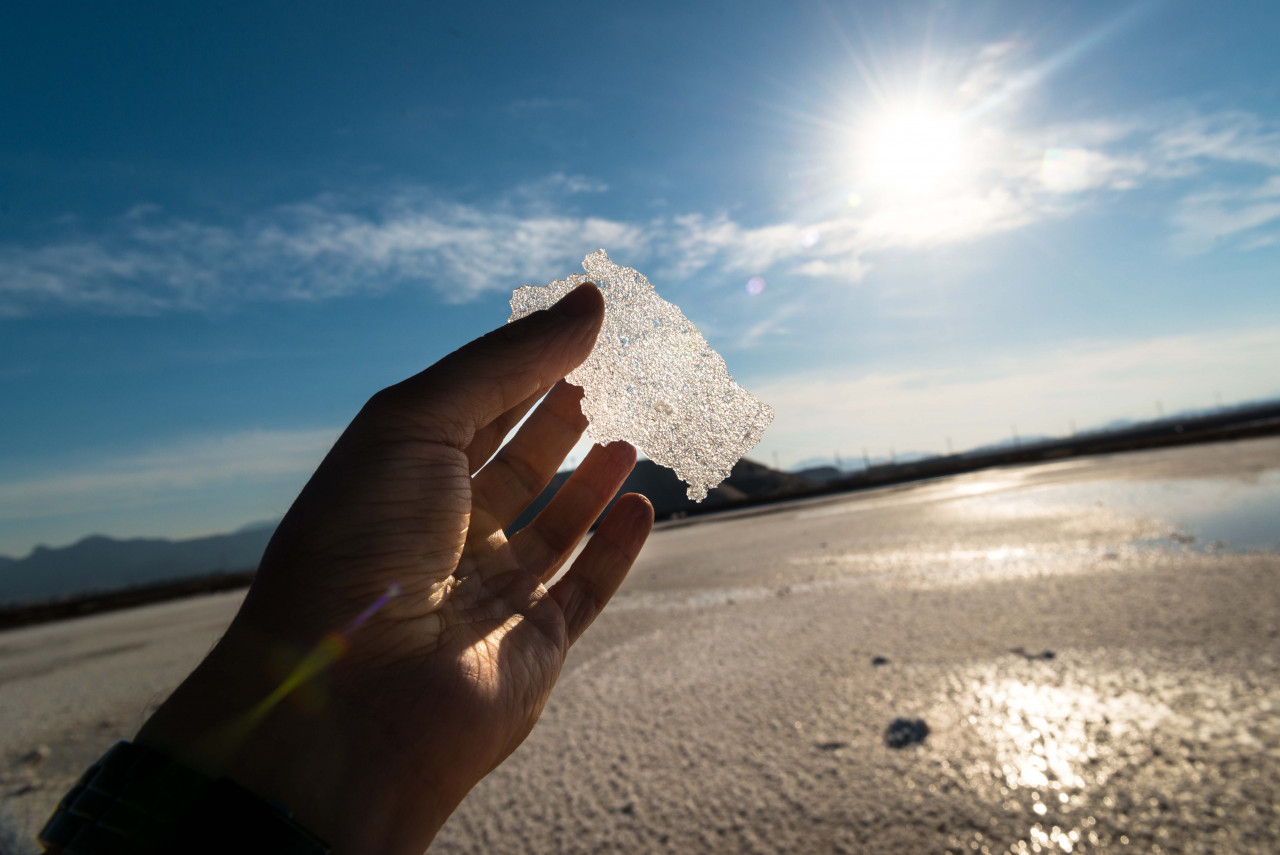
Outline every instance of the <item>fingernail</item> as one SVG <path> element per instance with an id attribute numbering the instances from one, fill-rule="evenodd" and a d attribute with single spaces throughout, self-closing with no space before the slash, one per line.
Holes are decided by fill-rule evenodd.
<path id="1" fill-rule="evenodd" d="M 588 316 L 593 314 L 595 310 L 595 298 L 593 294 L 594 286 L 590 283 L 583 283 L 560 300 L 552 307 L 552 311 L 569 318 L 579 318 Z"/>

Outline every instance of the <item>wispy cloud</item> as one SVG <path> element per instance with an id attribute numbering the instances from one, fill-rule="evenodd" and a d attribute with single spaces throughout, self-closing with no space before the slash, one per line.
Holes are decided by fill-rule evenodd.
<path id="1" fill-rule="evenodd" d="M 1195 176 L 1212 189 L 1196 189 L 1181 196 L 1171 217 L 1173 246 L 1179 253 L 1198 254 L 1225 247 L 1248 251 L 1275 244 L 1276 235 L 1258 233 L 1261 228 L 1280 221 L 1280 125 L 1241 111 L 1225 111 L 1207 115 L 1188 115 L 1153 136 L 1151 159 L 1155 173 L 1175 179 Z M 1225 173 L 1215 167 L 1237 167 Z"/>
<path id="2" fill-rule="evenodd" d="M 217 223 L 171 214 L 145 202 L 95 229 L 74 221 L 61 225 L 60 236 L 36 245 L 0 244 L 0 317 L 64 310 L 143 314 L 175 310 L 205 310 L 255 301 L 312 301 L 397 288 L 428 288 L 450 303 L 566 275 L 586 252 L 605 246 L 620 260 L 653 271 L 661 283 L 701 276 L 769 276 L 851 283 L 863 279 L 883 252 L 967 243 L 1068 215 L 1131 191 L 1154 186 L 1177 197 L 1169 224 L 1175 245 L 1183 252 L 1201 252 L 1223 245 L 1256 249 L 1270 243 L 1258 230 L 1280 217 L 1280 200 L 1267 176 L 1280 168 L 1280 128 L 1250 113 L 1227 111 L 1202 115 L 1183 109 L 1152 117 L 1097 118 L 1032 128 L 1019 125 L 1013 108 L 1045 78 L 1048 66 L 1019 67 L 1026 54 L 1013 43 L 992 45 L 941 77 L 953 81 L 945 97 L 964 114 L 970 161 L 944 186 L 925 195 L 838 191 L 840 164 L 849 162 L 849 141 L 825 124 L 822 132 L 838 143 L 830 154 L 829 185 L 812 189 L 814 197 L 836 195 L 839 201 L 790 218 L 743 218 L 719 209 L 620 219 L 582 213 L 592 195 L 607 192 L 609 186 L 593 177 L 556 173 L 520 184 L 484 203 L 462 204 L 415 186 L 349 196 L 327 195 Z M 530 99 L 509 105 L 512 110 L 539 111 L 570 106 L 550 99 Z M 1251 176 L 1227 175 L 1226 165 L 1252 172 Z"/>
<path id="3" fill-rule="evenodd" d="M 764 338 L 768 336 L 786 335 L 792 332 L 788 322 L 800 313 L 802 307 L 795 302 L 783 305 L 760 320 L 748 326 L 733 344 L 735 348 L 744 350 L 754 347 Z"/>
<path id="4" fill-rule="evenodd" d="M 295 490 L 316 467 L 340 432 L 334 428 L 291 431 L 245 431 L 223 436 L 195 438 L 147 452 L 103 460 L 85 467 L 51 472 L 14 481 L 0 482 L 0 520 L 29 520 L 178 501 L 184 496 L 196 497 L 212 487 L 231 484 L 243 487 L 283 479 L 296 482 Z"/>
<path id="5" fill-rule="evenodd" d="M 574 175 L 556 172 L 536 180 L 520 184 L 510 193 L 509 197 L 536 205 L 540 203 L 549 204 L 562 195 L 602 193 L 609 190 L 607 183 L 582 175 Z"/>
<path id="6" fill-rule="evenodd" d="M 1250 113 L 1238 111 L 1225 111 L 1207 115 L 1188 115 L 1168 129 L 1157 132 L 1154 137 L 1154 154 L 1166 162 L 1177 164 L 1198 161 L 1231 162 L 1280 169 L 1280 128 Z"/>
<path id="7" fill-rule="evenodd" d="M 1227 402 L 1280 395 L 1280 326 L 1124 341 L 1088 341 L 1009 359 L 980 361 L 960 368 L 865 373 L 853 368 L 843 377 L 829 366 L 817 372 L 778 377 L 751 390 L 775 407 L 777 416 L 757 454 L 778 453 L 784 462 L 823 448 L 840 448 L 848 453 L 866 446 L 876 455 L 896 451 L 942 451 L 949 436 L 956 448 L 971 447 L 1009 436 L 1013 424 L 1022 435 L 1063 435 L 1073 420 L 1080 428 L 1135 414 L 1135 404 L 1145 402 L 1154 418 L 1158 400 L 1166 411 L 1211 406 L 1219 392 Z"/>
<path id="8" fill-rule="evenodd" d="M 1187 253 L 1201 253 L 1220 245 L 1233 243 L 1241 249 L 1257 249 L 1274 244 L 1277 235 L 1257 233 L 1259 229 L 1280 222 L 1280 175 L 1273 176 L 1259 187 L 1213 191 L 1188 195 L 1181 200 L 1172 220 L 1177 229 L 1173 239 L 1176 247 Z"/>
<path id="9" fill-rule="evenodd" d="M 587 247 L 615 247 L 624 251 L 642 246 L 643 240 L 639 226 L 600 218 L 541 212 L 515 212 L 504 206 L 488 209 L 401 195 L 382 205 L 375 214 L 357 214 L 327 202 L 294 207 L 284 219 L 255 230 L 254 243 L 262 257 L 261 267 L 270 271 L 283 268 L 292 290 L 263 296 L 317 298 L 410 283 L 435 289 L 445 300 L 462 302 L 488 290 L 509 290 L 513 284 L 550 278 L 576 266 Z"/>
<path id="10" fill-rule="evenodd" d="M 563 275 L 590 249 L 606 246 L 625 252 L 643 244 L 639 225 L 556 212 L 526 201 L 532 190 L 523 187 L 519 211 L 507 199 L 489 208 L 440 201 L 424 191 L 401 192 L 373 201 L 325 197 L 251 216 L 235 226 L 212 225 L 154 212 L 121 216 L 97 234 L 79 234 L 36 247 L 0 246 L 0 313 L 15 315 L 62 307 L 131 314 L 214 308 L 245 301 L 323 299 L 402 286 L 430 287 L 448 301 L 466 301 L 485 291 L 510 289 L 515 284 Z M 576 178 L 555 181 L 567 192 L 586 192 L 599 187 Z"/>
<path id="11" fill-rule="evenodd" d="M 584 253 L 603 246 L 630 264 L 653 263 L 665 279 L 685 279 L 706 270 L 748 275 L 772 269 L 800 276 L 859 279 L 868 267 L 864 254 L 897 246 L 926 246 L 971 239 L 1027 222 L 1026 212 L 999 194 L 975 200 L 950 200 L 804 224 L 786 223 L 749 227 L 725 215 L 684 214 L 635 223 L 564 213 L 542 203 L 539 210 L 515 210 L 506 202 L 491 208 L 442 202 L 421 191 L 397 194 L 374 205 L 344 206 L 341 199 L 323 198 L 253 216 L 237 227 L 215 226 L 149 212 L 121 217 L 97 236 L 82 235 L 34 248 L 0 247 L 0 311 L 12 315 L 59 307 L 134 314 L 203 309 L 247 301 L 318 300 L 403 286 L 432 288 L 446 301 L 463 302 L 487 291 L 504 291 L 524 282 L 548 281 L 576 268 Z M 601 188 L 578 180 L 564 182 L 567 192 L 589 192 Z"/>

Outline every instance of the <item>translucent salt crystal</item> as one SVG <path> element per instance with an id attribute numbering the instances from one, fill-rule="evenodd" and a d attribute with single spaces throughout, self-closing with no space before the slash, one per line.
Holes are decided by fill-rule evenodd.
<path id="1" fill-rule="evenodd" d="M 688 484 L 688 498 L 699 501 L 730 474 L 734 464 L 757 443 L 773 418 L 773 409 L 744 390 L 730 377 L 723 359 L 712 349 L 691 321 L 673 304 L 661 299 L 647 279 L 637 271 L 611 262 L 603 248 L 583 259 L 584 274 L 575 274 L 542 287 L 525 285 L 511 296 L 512 321 L 547 308 L 583 282 L 593 281 L 604 294 L 606 308 L 603 326 L 591 355 L 566 378 L 585 389 L 581 408 L 589 423 L 588 434 L 598 443 L 626 440 L 657 463 L 670 468 Z"/>

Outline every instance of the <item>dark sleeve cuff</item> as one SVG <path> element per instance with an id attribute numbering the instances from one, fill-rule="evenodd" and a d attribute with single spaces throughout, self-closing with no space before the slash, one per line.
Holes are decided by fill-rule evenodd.
<path id="1" fill-rule="evenodd" d="M 286 855 L 330 855 L 329 847 L 297 823 L 283 806 L 258 796 L 227 778 L 213 780 L 169 759 L 164 753 L 121 741 L 90 767 L 62 801 L 38 837 L 47 850 L 72 855 L 222 855 L 235 852 L 259 852 Z"/>

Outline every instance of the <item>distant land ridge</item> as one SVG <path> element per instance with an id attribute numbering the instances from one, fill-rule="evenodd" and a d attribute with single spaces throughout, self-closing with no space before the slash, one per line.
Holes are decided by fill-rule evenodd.
<path id="1" fill-rule="evenodd" d="M 851 491 L 1002 466 L 1193 443 L 1237 440 L 1280 433 L 1280 399 L 1268 399 L 1205 412 L 1178 413 L 1151 421 L 1115 424 L 1061 438 L 1017 437 L 992 445 L 944 456 L 904 455 L 851 472 L 816 460 L 805 461 L 807 472 L 785 473 L 745 459 L 736 464 L 730 477 L 698 505 L 687 499 L 684 484 L 671 471 L 645 460 L 640 461 L 619 492 L 639 492 L 650 498 L 659 519 L 688 516 L 732 508 L 742 509 L 801 497 Z M 64 548 L 39 547 L 24 559 L 0 557 L 0 629 L 248 584 L 274 528 L 274 523 L 251 523 L 232 533 L 178 541 L 158 539 L 117 540 L 97 534 Z M 560 472 L 512 528 L 526 524 L 572 473 Z"/>
<path id="2" fill-rule="evenodd" d="M 91 535 L 69 546 L 58 548 L 39 546 L 26 558 L 0 558 L 0 606 L 35 602 L 94 592 L 105 592 L 186 578 L 255 569 L 276 525 L 259 523 L 243 527 L 236 532 L 182 540 L 154 538 L 116 539 L 100 535 Z"/>
<path id="3" fill-rule="evenodd" d="M 105 594 L 192 579 L 244 573 L 255 570 L 276 525 L 276 521 L 250 523 L 230 533 L 183 540 L 152 538 L 118 539 L 94 534 L 66 547 L 54 548 L 39 545 L 28 557 L 17 559 L 0 557 L 0 609 L 67 598 Z M 765 500 L 814 489 L 818 482 L 747 460 L 738 461 L 729 477 L 699 507 L 685 496 L 686 486 L 671 470 L 642 459 L 619 492 L 640 492 L 651 500 L 660 519 L 698 508 L 715 508 L 752 499 Z M 520 528 L 542 509 L 571 473 L 561 471 L 513 527 Z"/>

